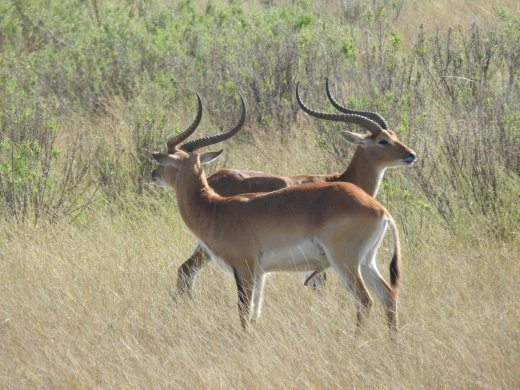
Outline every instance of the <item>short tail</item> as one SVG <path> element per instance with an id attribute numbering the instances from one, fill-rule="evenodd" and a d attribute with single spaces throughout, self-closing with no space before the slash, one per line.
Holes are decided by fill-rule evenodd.
<path id="1" fill-rule="evenodd" d="M 389 214 L 388 217 L 389 229 L 391 233 L 393 244 L 393 254 L 392 259 L 390 263 L 390 279 L 391 285 L 393 292 L 397 295 L 399 291 L 400 283 L 400 265 L 401 251 L 398 231 L 395 222 Z"/>

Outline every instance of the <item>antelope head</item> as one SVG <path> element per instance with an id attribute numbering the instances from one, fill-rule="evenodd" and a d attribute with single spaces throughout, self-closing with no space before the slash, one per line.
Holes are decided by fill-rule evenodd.
<path id="1" fill-rule="evenodd" d="M 383 170 L 387 168 L 402 166 L 411 166 L 416 160 L 416 153 L 410 148 L 401 142 L 394 131 L 389 129 L 387 122 L 380 114 L 372 112 L 360 111 L 351 110 L 340 105 L 334 98 L 330 92 L 328 78 L 326 81 L 326 91 L 329 99 L 335 108 L 342 112 L 342 114 L 332 114 L 315 111 L 306 106 L 301 99 L 299 92 L 299 83 L 296 87 L 296 96 L 299 106 L 309 115 L 317 118 L 339 122 L 357 124 L 369 132 L 365 134 L 359 134 L 345 130 L 341 132 L 346 141 L 359 146 L 357 153 L 362 153 L 364 161 L 371 162 L 374 167 Z"/>
<path id="2" fill-rule="evenodd" d="M 153 158 L 161 165 L 152 172 L 152 180 L 156 185 L 175 188 L 178 180 L 179 169 L 183 161 L 190 160 L 200 171 L 200 164 L 205 164 L 210 162 L 217 158 L 222 151 L 202 153 L 194 153 L 200 148 L 221 142 L 235 135 L 241 128 L 245 122 L 246 116 L 246 107 L 244 99 L 240 94 L 241 101 L 242 113 L 239 121 L 235 127 L 226 132 L 211 136 L 202 137 L 188 142 L 180 146 L 178 145 L 185 140 L 195 131 L 199 124 L 202 116 L 202 99 L 197 92 L 198 109 L 196 117 L 192 124 L 183 132 L 170 138 L 167 142 L 167 153 L 154 153 Z"/>

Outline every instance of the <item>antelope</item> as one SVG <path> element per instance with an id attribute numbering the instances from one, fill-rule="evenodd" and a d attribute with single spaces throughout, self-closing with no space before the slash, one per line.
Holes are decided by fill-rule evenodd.
<path id="1" fill-rule="evenodd" d="M 363 135 L 346 131 L 341 133 L 346 141 L 357 146 L 351 162 L 343 173 L 337 173 L 326 175 L 282 176 L 261 172 L 231 169 L 220 169 L 207 178 L 209 186 L 219 195 L 226 196 L 257 192 L 269 192 L 305 183 L 318 182 L 349 182 L 356 185 L 375 198 L 386 169 L 396 166 L 409 166 L 413 164 L 416 158 L 415 152 L 400 141 L 395 133 L 389 129 L 387 122 L 380 114 L 372 112 L 351 110 L 339 104 L 330 92 L 328 77 L 326 83 L 326 94 L 332 105 L 345 115 L 332 115 L 315 111 L 307 107 L 303 102 L 299 93 L 299 84 L 296 88 L 296 98 L 299 105 L 305 113 L 317 118 L 347 123 L 354 123 L 359 125 L 370 132 Z M 197 245 L 196 251 L 178 268 L 177 277 L 177 290 L 179 295 L 191 294 L 194 282 L 199 271 L 210 262 L 210 257 L 201 245 Z M 235 128 L 210 141 L 221 141 L 235 135 L 238 124 Z M 316 269 L 305 281 L 305 285 L 320 271 Z M 197 118 L 192 126 L 197 126 L 200 120 L 200 115 Z M 190 151 L 194 151 L 193 144 L 189 144 Z M 209 145 L 209 139 L 200 147 Z"/>
<path id="2" fill-rule="evenodd" d="M 291 271 L 300 272 L 333 267 L 346 289 L 356 298 L 357 314 L 357 330 L 361 329 L 373 303 L 365 284 L 364 277 L 373 289 L 385 308 L 388 324 L 392 331 L 398 331 L 397 302 L 399 287 L 400 244 L 396 224 L 388 211 L 376 200 L 356 185 L 346 182 L 318 182 L 296 185 L 268 193 L 247 193 L 231 196 L 222 196 L 210 187 L 202 166 L 216 159 L 222 151 L 199 153 L 193 152 L 199 147 L 199 139 L 178 147 L 195 129 L 191 125 L 187 130 L 169 139 L 167 143 L 167 153 L 154 153 L 153 158 L 161 165 L 152 172 L 153 182 L 175 188 L 180 215 L 203 247 L 220 266 L 234 274 L 238 295 L 238 311 L 242 327 L 250 333 L 252 325 L 260 318 L 265 275 L 272 272 Z M 376 252 L 388 228 L 391 232 L 392 244 L 392 259 L 390 264 L 391 286 L 380 275 L 375 262 Z M 246 107 L 242 98 L 242 119 Z M 370 121 L 365 116 L 355 121 Z M 200 113 L 202 103 L 197 93 Z M 365 270 L 362 276 L 361 267 Z"/>

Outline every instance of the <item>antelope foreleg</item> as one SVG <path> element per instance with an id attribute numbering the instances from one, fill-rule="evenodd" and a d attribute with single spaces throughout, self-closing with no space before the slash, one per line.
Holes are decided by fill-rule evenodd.
<path id="1" fill-rule="evenodd" d="M 205 265 L 209 263 L 210 258 L 206 250 L 202 247 L 198 245 L 193 254 L 178 268 L 177 277 L 177 291 L 179 295 L 187 295 L 191 296 L 192 291 L 194 282 L 196 277 L 198 273 Z"/>
<path id="2" fill-rule="evenodd" d="M 233 267 L 233 271 L 237 287 L 238 297 L 238 311 L 242 327 L 246 332 L 250 332 L 252 305 L 252 299 L 254 287 L 254 277 L 252 272 L 246 267 L 239 269 Z"/>

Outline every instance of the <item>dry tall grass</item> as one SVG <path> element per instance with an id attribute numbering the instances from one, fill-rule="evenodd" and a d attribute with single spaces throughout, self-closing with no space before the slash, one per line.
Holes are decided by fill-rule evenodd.
<path id="1" fill-rule="evenodd" d="M 386 205 L 399 218 L 404 248 L 402 293 L 399 306 L 401 327 L 396 345 L 390 341 L 381 305 L 376 303 L 363 336 L 355 337 L 355 310 L 352 299 L 332 272 L 323 291 L 316 293 L 304 287 L 302 275 L 280 274 L 267 279 L 263 314 L 252 337 L 246 336 L 239 325 L 234 279 L 212 265 L 202 272 L 196 284 L 194 300 L 173 300 L 176 269 L 192 251 L 195 242 L 178 215 L 173 193 L 160 190 L 152 196 L 122 199 L 93 214 L 88 212 L 78 223 L 35 227 L 2 223 L 0 231 L 0 284 L 3 288 L 0 303 L 0 388 L 44 387 L 49 388 L 91 387 L 126 388 L 170 387 L 177 388 L 389 388 L 444 387 L 517 388 L 520 384 L 517 368 L 519 353 L 520 291 L 516 287 L 520 266 L 516 260 L 520 255 L 517 241 L 496 243 L 484 237 L 450 236 L 432 216 L 421 228 L 416 214 L 409 219 L 394 202 Z M 227 145 L 226 166 L 264 166 L 266 170 L 293 173 L 339 169 L 326 155 L 315 151 L 310 129 L 303 125 L 293 143 L 282 147 L 254 134 L 251 144 Z M 385 246 L 378 256 L 381 270 L 387 276 L 390 253 Z M 390 171 L 386 182 L 410 174 L 410 170 Z"/>
<path id="2" fill-rule="evenodd" d="M 304 289 L 301 275 L 272 276 L 267 282 L 264 311 L 253 338 L 246 336 L 239 326 L 234 280 L 213 266 L 204 271 L 197 282 L 193 301 L 172 301 L 168 293 L 173 290 L 176 267 L 190 252 L 193 242 L 177 215 L 173 202 L 165 200 L 141 209 L 132 206 L 124 216 L 105 213 L 84 228 L 69 226 L 30 229 L 25 226 L 2 226 L 0 241 L 3 260 L 0 264 L 0 340 L 0 388 L 38 387 L 59 388 L 81 387 L 284 388 L 380 388 L 454 387 L 491 388 L 518 388 L 520 293 L 517 287 L 520 251 L 517 245 L 485 243 L 471 247 L 431 228 L 439 245 L 420 246 L 415 254 L 405 250 L 403 287 L 400 305 L 401 328 L 397 344 L 390 343 L 381 305 L 376 305 L 364 335 L 355 338 L 355 310 L 351 299 L 334 275 L 320 294 Z M 389 252 L 383 250 L 378 256 L 383 270 L 387 269 Z"/>

